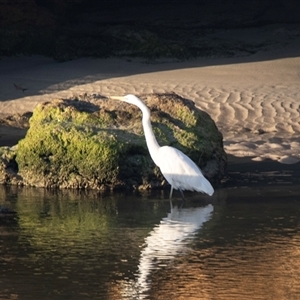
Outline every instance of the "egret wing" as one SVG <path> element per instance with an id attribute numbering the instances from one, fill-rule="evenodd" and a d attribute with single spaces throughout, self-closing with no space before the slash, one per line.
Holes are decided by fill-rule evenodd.
<path id="1" fill-rule="evenodd" d="M 197 165 L 187 156 L 179 150 L 175 148 L 166 146 L 160 148 L 159 153 L 159 166 L 162 173 L 166 179 L 175 189 L 188 190 L 193 190 L 206 193 L 212 195 L 214 191 L 211 185 L 207 179 L 203 175 L 201 171 Z"/>

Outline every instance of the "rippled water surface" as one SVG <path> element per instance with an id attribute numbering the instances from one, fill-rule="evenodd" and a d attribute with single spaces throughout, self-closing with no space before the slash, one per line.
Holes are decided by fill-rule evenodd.
<path id="1" fill-rule="evenodd" d="M 252 187 L 219 189 L 212 198 L 197 194 L 188 194 L 188 202 L 182 208 L 179 201 L 173 201 L 172 206 L 167 197 L 159 193 L 146 195 L 101 195 L 94 193 L 52 192 L 36 189 L 17 189 L 0 187 L 0 264 L 0 299 L 244 299 L 300 299 L 300 185 L 270 185 L 263 187 Z M 10 213 L 2 208 L 6 208 L 16 213 Z"/>

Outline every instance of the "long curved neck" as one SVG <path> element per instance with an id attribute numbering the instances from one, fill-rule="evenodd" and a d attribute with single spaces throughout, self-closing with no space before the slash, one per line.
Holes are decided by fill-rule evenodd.
<path id="1" fill-rule="evenodd" d="M 147 145 L 150 155 L 152 159 L 156 165 L 159 165 L 158 156 L 158 151 L 160 147 L 157 141 L 153 132 L 151 123 L 150 118 L 150 111 L 146 105 L 142 103 L 138 103 L 140 104 L 138 105 L 141 110 L 143 115 L 142 122 L 145 137 Z"/>

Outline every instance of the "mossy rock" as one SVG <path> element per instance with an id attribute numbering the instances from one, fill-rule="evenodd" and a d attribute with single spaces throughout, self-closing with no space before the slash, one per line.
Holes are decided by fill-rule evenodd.
<path id="1" fill-rule="evenodd" d="M 165 182 L 159 170 L 152 161 L 148 152 L 143 133 L 140 110 L 135 106 L 109 99 L 93 97 L 87 101 L 77 100 L 56 100 L 38 105 L 34 111 L 30 121 L 30 127 L 25 138 L 19 142 L 17 150 L 16 159 L 19 174 L 23 179 L 24 185 L 52 188 L 88 188 L 93 189 L 142 188 L 151 188 L 164 186 Z M 152 111 L 151 117 L 154 131 L 160 145 L 170 145 L 180 149 L 193 159 L 202 169 L 205 175 L 211 179 L 220 179 L 224 173 L 226 162 L 226 155 L 223 148 L 222 137 L 215 124 L 208 114 L 196 108 L 193 102 L 182 98 L 175 94 L 153 94 L 140 96 Z"/>
<path id="2" fill-rule="evenodd" d="M 23 185 L 23 181 L 21 176 L 18 175 L 18 168 L 15 158 L 16 160 L 16 151 L 17 147 L 11 147 L 3 146 L 5 147 L 0 147 L 0 184 L 9 185 Z"/>

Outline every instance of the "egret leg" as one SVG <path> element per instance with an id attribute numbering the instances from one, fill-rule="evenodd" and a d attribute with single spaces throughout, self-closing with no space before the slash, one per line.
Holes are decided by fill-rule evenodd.
<path id="1" fill-rule="evenodd" d="M 173 187 L 172 185 L 171 187 L 170 194 L 169 198 L 171 211 L 172 211 L 173 207 L 172 199 Z"/>
<path id="2" fill-rule="evenodd" d="M 183 202 L 185 202 L 185 198 L 182 190 L 180 189 L 178 190 L 180 191 L 182 198 Z"/>
<path id="3" fill-rule="evenodd" d="M 172 199 L 169 199 L 170 203 L 170 207 L 171 211 L 173 210 L 173 206 Z"/>
<path id="4" fill-rule="evenodd" d="M 173 190 L 173 186 L 171 186 L 169 198 L 170 200 L 172 198 Z"/>
<path id="5" fill-rule="evenodd" d="M 182 201 L 180 207 L 180 209 L 182 209 L 186 202 L 185 203 L 185 198 L 182 190 L 180 188 L 179 190 L 180 192 L 182 197 Z"/>

